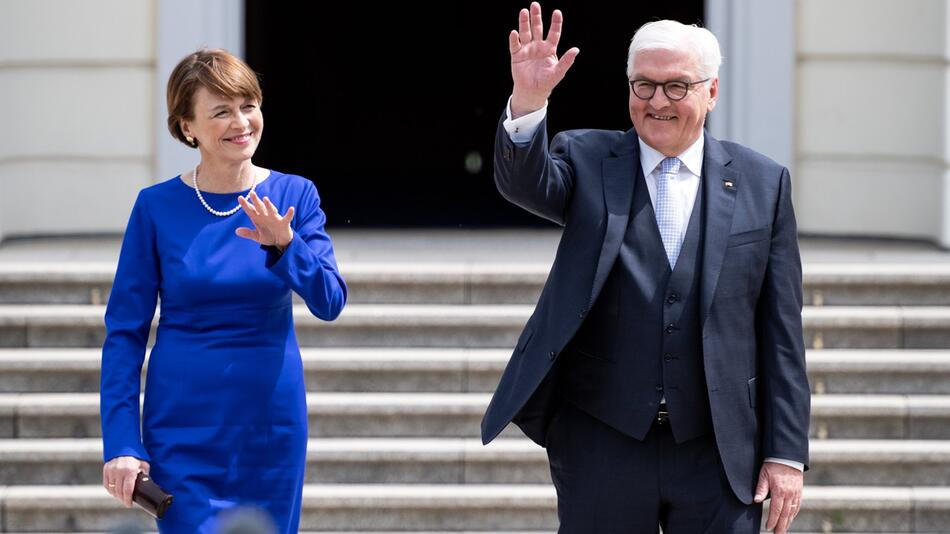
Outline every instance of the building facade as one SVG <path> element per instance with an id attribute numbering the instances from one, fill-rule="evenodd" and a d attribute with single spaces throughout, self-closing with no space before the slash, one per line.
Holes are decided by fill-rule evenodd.
<path id="1" fill-rule="evenodd" d="M 746 144 L 791 167 L 800 231 L 808 235 L 889 237 L 927 240 L 945 248 L 950 245 L 950 0 L 910 0 L 898 3 L 881 0 L 706 0 L 703 19 L 723 43 L 722 97 L 709 122 L 713 135 Z M 201 46 L 219 46 L 244 53 L 245 3 L 238 0 L 0 0 L 0 94 L 7 107 L 0 151 L 0 238 L 117 233 L 122 232 L 136 191 L 193 166 L 197 155 L 170 137 L 165 130 L 164 83 L 172 67 L 183 55 Z"/>

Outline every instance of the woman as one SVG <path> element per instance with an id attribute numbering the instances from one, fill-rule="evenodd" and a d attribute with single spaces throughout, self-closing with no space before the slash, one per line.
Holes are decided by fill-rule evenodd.
<path id="1" fill-rule="evenodd" d="M 244 62 L 223 50 L 201 50 L 184 58 L 172 72 L 167 88 L 168 126 L 173 136 L 200 152 L 200 162 L 193 170 L 142 190 L 132 208 L 105 317 L 106 335 L 102 356 L 101 415 L 104 449 L 103 485 L 129 507 L 136 474 L 144 471 L 176 499 L 164 518 L 157 522 L 160 533 L 214 532 L 217 513 L 240 504 L 258 505 L 268 511 L 282 533 L 298 531 L 308 431 L 302 362 L 293 328 L 291 290 L 302 296 L 312 314 L 324 320 L 335 320 L 345 304 L 347 289 L 338 271 L 316 187 L 306 179 L 255 166 L 251 160 L 262 134 L 261 91 L 255 74 Z M 156 302 L 160 295 L 161 310 L 156 339 L 149 361 L 140 431 L 139 404 L 140 374 Z"/>

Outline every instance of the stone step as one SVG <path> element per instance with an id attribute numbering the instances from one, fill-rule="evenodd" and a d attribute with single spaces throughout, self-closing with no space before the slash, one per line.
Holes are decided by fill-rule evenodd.
<path id="1" fill-rule="evenodd" d="M 816 394 L 920 394 L 927 395 L 950 394 L 950 350 L 930 349 L 919 350 L 915 349 L 829 349 L 823 350 L 811 349 L 806 352 L 808 374 L 812 391 Z"/>
<path id="2" fill-rule="evenodd" d="M 473 531 L 469 530 L 459 531 L 420 531 L 414 530 L 404 531 L 389 531 L 363 530 L 355 531 L 351 530 L 349 531 L 300 531 L 299 534 L 341 534 L 485 534 L 486 531 Z M 551 531 L 497 531 L 492 531 L 493 534 L 552 534 Z M 141 534 L 156 534 L 154 530 L 148 530 L 149 525 L 144 525 L 145 529 L 141 530 Z M 800 532 L 796 527 L 795 534 L 825 534 L 827 533 L 807 532 Z M 101 532 L 99 533 L 87 533 L 90 534 L 114 534 L 111 532 Z M 762 530 L 760 534 L 771 534 L 771 531 Z M 66 533 L 30 533 L 33 534 L 68 534 Z M 136 520 L 134 525 L 139 526 L 141 521 Z M 26 534 L 24 533 L 9 533 L 12 534 Z M 127 532 L 125 529 L 120 532 Z M 897 533 L 886 533 L 889 534 L 899 534 Z M 873 534 L 868 532 L 863 534 Z M 881 533 L 872 533 L 875 534 L 883 534 Z M 138 533 L 138 530 L 133 531 Z"/>
<path id="3" fill-rule="evenodd" d="M 922 263 L 853 263 L 845 264 L 812 262 L 803 265 L 804 296 L 806 305 L 821 306 L 867 306 L 884 305 L 907 306 L 950 306 L 950 264 Z"/>
<path id="4" fill-rule="evenodd" d="M 532 310 L 530 306 L 510 305 L 472 305 L 468 306 L 418 305 L 349 305 L 339 319 L 331 323 L 315 318 L 304 306 L 296 305 L 293 310 L 299 346 L 360 346 L 511 347 Z M 0 347 L 101 347 L 105 332 L 103 320 L 105 306 L 38 305 L 34 306 L 0 306 Z M 153 323 L 153 340 L 157 313 Z"/>
<path id="5" fill-rule="evenodd" d="M 532 304 L 536 302 L 551 265 L 532 263 L 512 264 L 431 263 L 368 263 L 340 264 L 347 283 L 349 303 L 364 304 Z M 0 264 L 0 304 L 105 304 L 108 300 L 114 275 L 115 264 L 105 263 L 53 264 L 49 263 Z"/>
<path id="6" fill-rule="evenodd" d="M 313 317 L 304 306 L 294 306 L 294 317 L 300 346 L 347 347 L 430 347 L 511 348 L 533 308 L 522 305 L 361 305 L 349 305 L 337 321 L 328 323 Z M 950 348 L 950 307 L 836 307 L 806 307 L 803 312 L 806 346 L 810 348 Z M 0 347 L 101 347 L 104 335 L 104 306 L 84 305 L 38 305 L 32 306 L 0 305 Z"/>
<path id="7" fill-rule="evenodd" d="M 481 417 L 490 398 L 489 393 L 308 393 L 311 435 L 323 437 L 478 437 Z M 826 395 L 813 395 L 811 435 L 820 439 L 950 439 L 950 396 L 906 395 Z M 20 394 L 0 394 L 0 438 L 82 438 L 100 436 L 98 393 L 24 393 Z M 521 431 L 511 424 L 502 437 L 519 437 Z"/>
<path id="8" fill-rule="evenodd" d="M 556 498 L 553 488 L 548 485 L 308 485 L 304 487 L 301 529 L 323 531 L 435 530 L 493 532 L 504 530 L 554 530 L 556 526 Z M 950 520 L 950 488 L 932 487 L 838 487 L 805 486 L 802 509 L 795 523 L 796 530 L 827 532 L 945 532 Z M 145 528 L 155 528 L 144 513 L 125 509 L 99 486 L 0 486 L 0 505 L 3 511 L 5 530 L 17 532 L 69 531 L 74 532 L 105 531 L 120 523 L 136 520 Z"/>
<path id="9" fill-rule="evenodd" d="M 891 348 L 942 349 L 950 347 L 950 307 L 858 307 L 844 306 L 824 307 L 808 306 L 803 311 L 805 347 L 815 349 L 852 349 Z"/>
<path id="10" fill-rule="evenodd" d="M 308 386 L 312 391 L 327 392 L 492 392 L 511 354 L 511 349 L 382 348 L 305 348 L 301 350 Z M 950 394 L 950 350 L 924 349 L 827 349 L 807 351 L 809 376 L 814 393 L 899 394 Z M 0 393 L 39 392 L 96 392 L 99 388 L 99 365 L 102 352 L 98 349 L 72 349 L 21 348 L 17 349 L 0 349 Z"/>
<path id="11" fill-rule="evenodd" d="M 821 439 L 950 439 L 950 396 L 932 395 L 845 395 L 827 394 L 812 396 L 812 404 L 810 436 Z"/>
<path id="12" fill-rule="evenodd" d="M 467 530 L 461 531 L 457 530 L 431 531 L 406 530 L 394 531 L 360 530 L 358 531 L 350 530 L 348 531 L 299 531 L 299 534 L 339 534 L 485 534 L 487 531 L 479 531 Z M 524 530 L 512 531 L 504 531 L 494 530 L 491 534 L 552 534 L 551 530 L 537 531 L 528 531 Z M 132 532 L 144 534 L 155 534 L 156 531 L 147 529 L 155 527 L 152 525 L 142 525 L 140 518 L 129 524 L 135 528 L 141 526 L 145 528 L 140 531 L 137 529 Z M 826 534 L 828 533 L 808 532 L 802 532 L 795 528 L 795 534 Z M 49 532 L 47 533 L 29 533 L 32 534 L 68 534 L 64 532 Z M 114 534 L 115 530 L 111 532 L 87 533 L 88 534 Z M 771 534 L 771 531 L 762 530 L 760 534 Z M 26 534 L 21 532 L 14 532 L 8 534 Z M 869 532 L 855 534 L 873 534 Z M 127 532 L 127 530 L 121 530 L 121 532 Z M 872 533 L 875 534 L 885 534 L 883 533 Z M 886 533 L 889 534 L 899 534 L 897 533 Z"/>
<path id="13" fill-rule="evenodd" d="M 312 393 L 307 395 L 310 434 L 315 436 L 346 437 L 474 437 L 479 435 L 479 423 L 490 398 L 489 393 Z M 59 437 L 78 438 L 99 436 L 98 393 L 58 394 L 0 394 L 0 438 L 38 438 Z M 518 436 L 521 431 L 512 426 L 503 435 Z"/>
<path id="14" fill-rule="evenodd" d="M 489 349 L 447 348 L 305 348 L 301 350 L 309 390 L 324 392 L 493 392 L 511 353 L 511 348 Z M 0 393 L 31 392 L 95 392 L 99 390 L 101 349 L 0 348 Z"/>
<path id="15" fill-rule="evenodd" d="M 427 304 L 532 304 L 536 302 L 551 266 L 546 263 L 510 263 L 506 264 L 434 262 L 424 263 L 358 263 L 341 263 L 341 271 L 347 281 L 351 303 Z M 807 304 L 819 306 L 853 305 L 950 305 L 950 265 L 935 263 L 902 264 L 806 263 L 803 267 L 804 296 Z M 0 304 L 103 304 L 107 302 L 115 270 L 113 263 L 47 263 L 9 263 L 0 265 Z"/>
<path id="16" fill-rule="evenodd" d="M 478 439 L 466 438 L 421 439 L 417 438 L 320 438 L 311 440 L 308 447 L 307 482 L 345 484 L 368 483 L 453 484 L 551 484 L 546 452 L 528 439 L 499 439 L 484 447 Z M 808 485 L 950 486 L 950 441 L 924 440 L 812 440 L 810 470 L 805 474 Z M 95 438 L 79 439 L 0 439 L 0 480 L 9 485 L 96 485 L 102 478 L 102 442 Z"/>

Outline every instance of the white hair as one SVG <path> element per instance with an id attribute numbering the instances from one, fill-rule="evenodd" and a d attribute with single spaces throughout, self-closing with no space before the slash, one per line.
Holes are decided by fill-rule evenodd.
<path id="1" fill-rule="evenodd" d="M 647 23 L 639 28 L 632 39 L 629 49 L 627 63 L 627 75 L 629 79 L 633 76 L 635 56 L 639 51 L 660 49 L 667 50 L 691 52 L 697 60 L 696 66 L 700 79 L 715 79 L 718 75 L 719 68 L 722 62 L 722 58 L 718 40 L 712 32 L 696 25 L 687 25 L 671 20 L 661 20 Z"/>

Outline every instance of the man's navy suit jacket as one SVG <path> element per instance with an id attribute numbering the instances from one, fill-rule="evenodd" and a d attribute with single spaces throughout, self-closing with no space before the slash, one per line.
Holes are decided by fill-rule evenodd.
<path id="1" fill-rule="evenodd" d="M 741 145 L 716 140 L 706 132 L 700 194 L 705 194 L 704 247 L 701 270 L 700 318 L 705 375 L 716 441 L 731 487 L 741 502 L 750 503 L 759 467 L 766 456 L 808 463 L 810 391 L 806 374 L 802 324 L 802 275 L 788 169 Z M 572 130 L 556 135 L 549 149 L 545 122 L 541 125 L 529 143 L 514 144 L 500 122 L 496 138 L 494 165 L 496 186 L 505 198 L 528 211 L 564 227 L 556 257 L 535 310 L 523 330 L 482 422 L 482 442 L 489 443 L 513 420 L 534 441 L 544 446 L 548 418 L 523 415 L 530 398 L 535 413 L 553 410 L 549 395 L 535 394 L 584 319 L 597 298 L 615 262 L 626 231 L 640 160 L 636 131 Z"/>

